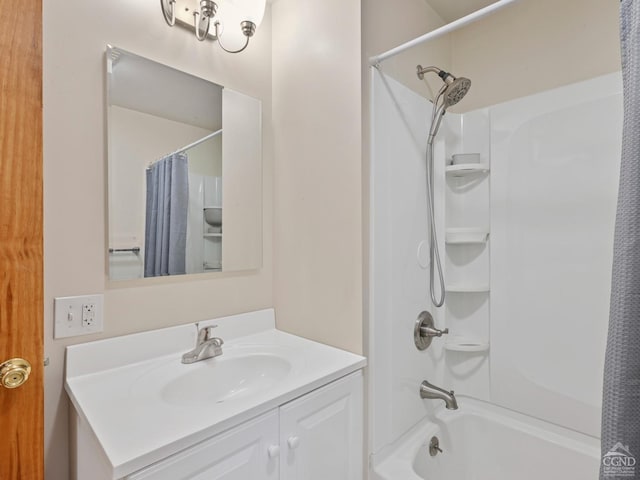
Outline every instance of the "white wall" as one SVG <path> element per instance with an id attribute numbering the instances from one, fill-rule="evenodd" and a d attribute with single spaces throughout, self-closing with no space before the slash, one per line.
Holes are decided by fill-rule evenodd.
<path id="1" fill-rule="evenodd" d="M 274 189 L 275 194 L 274 255 L 275 268 L 274 297 L 279 326 L 290 332 L 356 352 L 362 352 L 362 312 L 361 155 L 360 0 L 277 0 L 273 5 L 273 97 L 274 113 L 273 120 L 276 175 Z"/>
<path id="2" fill-rule="evenodd" d="M 71 0 L 66 2 L 44 2 L 44 184 L 45 246 L 45 351 L 51 362 L 46 369 L 45 388 L 45 453 L 47 480 L 68 480 L 68 402 L 62 390 L 63 378 L 64 347 L 70 344 L 273 306 L 272 289 L 273 267 L 272 250 L 273 178 L 272 135 L 269 123 L 263 129 L 263 265 L 261 270 L 236 274 L 209 274 L 171 279 L 159 279 L 111 284 L 106 280 L 106 132 L 104 51 L 108 43 L 224 85 L 262 100 L 264 118 L 271 118 L 271 23 L 269 10 L 246 51 L 238 55 L 225 54 L 215 44 L 198 42 L 188 31 L 167 26 L 156 2 Z M 105 293 L 105 334 L 53 341 L 53 297 L 91 293 Z"/>
<path id="3" fill-rule="evenodd" d="M 492 400 L 501 405 L 596 437 L 600 435 L 602 383 L 610 294 L 615 216 L 617 200 L 622 131 L 622 83 L 620 74 L 613 74 L 505 103 L 490 109 L 492 130 L 491 311 L 491 374 Z"/>
<path id="4" fill-rule="evenodd" d="M 222 169 L 223 173 L 222 204 L 222 267 L 224 271 L 233 271 L 248 270 L 260 267 L 262 261 L 261 236 L 261 202 L 262 190 L 261 159 L 262 155 L 260 137 L 262 122 L 262 108 L 260 102 L 253 98 L 228 88 L 223 89 L 222 116 L 225 130 L 222 146 Z"/>
<path id="5" fill-rule="evenodd" d="M 378 55 L 441 26 L 446 22 L 423 0 L 406 0 L 396 1 L 370 0 L 363 3 L 362 13 L 363 31 L 363 69 L 368 72 L 370 56 Z M 424 66 L 435 65 L 448 70 L 451 65 L 451 39 L 446 36 L 432 42 L 418 46 L 400 55 L 391 58 L 379 65 L 383 72 L 424 96 L 428 96 L 429 92 L 423 81 L 419 80 L 416 74 L 416 67 L 419 63 Z M 430 84 L 437 86 L 438 78 L 435 74 L 426 78 Z M 363 82 L 368 83 L 368 75 Z"/>
<path id="6" fill-rule="evenodd" d="M 431 103 L 395 80 L 375 71 L 373 89 L 372 167 L 371 220 L 371 299 L 369 316 L 370 342 L 370 407 L 372 422 L 370 453 L 384 456 L 384 449 L 428 414 L 440 406 L 438 402 L 421 400 L 418 393 L 419 384 L 425 379 L 443 388 L 444 373 L 442 339 L 435 339 L 428 351 L 419 351 L 414 344 L 413 331 L 415 321 L 422 310 L 428 310 L 434 315 L 437 326 L 441 326 L 441 312 L 431 306 L 429 294 L 429 270 L 425 268 L 424 257 L 428 258 L 428 248 L 418 255 L 420 245 L 426 246 L 428 235 L 424 152 L 426 148 L 426 137 L 423 133 L 428 124 L 431 113 Z M 444 141 L 436 144 L 436 176 L 442 180 L 437 183 L 435 198 L 443 199 Z M 442 232 L 444 203 L 440 200 L 436 205 L 436 220 Z"/>
<path id="7" fill-rule="evenodd" d="M 222 150 L 223 134 L 221 133 L 206 141 L 188 150 L 189 158 L 189 168 L 191 172 L 209 176 L 222 176 Z"/>
<path id="8" fill-rule="evenodd" d="M 452 71 L 457 75 L 469 77 L 473 81 L 470 93 L 453 111 L 468 111 L 620 70 L 620 47 L 618 21 L 620 0 L 523 0 L 450 35 L 452 48 Z"/>

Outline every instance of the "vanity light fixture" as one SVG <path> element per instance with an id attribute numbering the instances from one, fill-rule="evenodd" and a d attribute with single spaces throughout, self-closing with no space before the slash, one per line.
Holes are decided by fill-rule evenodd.
<path id="1" fill-rule="evenodd" d="M 193 30 L 197 39 L 201 41 L 208 39 L 216 41 L 223 50 L 229 53 L 239 53 L 246 49 L 250 39 L 254 34 L 264 15 L 266 0 L 219 0 L 220 6 L 214 0 L 160 0 L 162 12 L 166 23 L 170 26 L 177 25 Z"/>

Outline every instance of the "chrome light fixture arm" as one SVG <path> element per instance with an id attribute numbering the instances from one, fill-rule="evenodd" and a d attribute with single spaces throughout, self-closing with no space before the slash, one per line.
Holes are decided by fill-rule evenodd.
<path id="1" fill-rule="evenodd" d="M 195 34 L 196 38 L 200 41 L 204 41 L 207 37 L 209 33 L 210 25 L 210 18 L 203 15 L 201 19 L 199 12 L 194 12 L 194 24 Z M 200 24 L 207 24 L 202 34 Z"/>
<path id="2" fill-rule="evenodd" d="M 244 46 L 237 50 L 230 50 L 226 48 L 222 43 L 221 38 L 222 33 L 220 30 L 220 22 L 216 21 L 214 25 L 216 39 L 217 37 L 218 44 L 225 52 L 230 53 L 239 53 L 245 50 L 249 43 L 250 39 L 254 34 L 256 30 L 256 24 L 250 21 L 245 21 L 241 22 L 241 26 L 242 32 L 246 39 Z"/>
<path id="3" fill-rule="evenodd" d="M 200 0 L 200 11 L 193 12 L 195 35 L 199 41 L 203 41 L 208 37 L 211 20 L 217 13 L 218 5 L 212 0 Z M 201 25 L 205 24 L 204 33 L 201 33 Z"/>
<path id="4" fill-rule="evenodd" d="M 200 42 L 209 39 L 218 42 L 219 46 L 226 52 L 231 53 L 239 53 L 243 51 L 248 47 L 251 37 L 253 37 L 257 28 L 257 24 L 253 21 L 249 20 L 241 21 L 240 26 L 241 32 L 245 39 L 244 45 L 236 50 L 233 50 L 224 45 L 221 38 L 224 33 L 224 19 L 212 21 L 218 11 L 218 4 L 213 0 L 160 0 L 161 9 L 166 23 L 170 26 L 178 25 L 194 31 L 196 37 Z M 211 33 L 212 24 L 215 32 Z"/>
<path id="5" fill-rule="evenodd" d="M 165 21 L 170 26 L 174 26 L 176 18 L 175 15 L 175 6 L 176 0 L 160 0 L 161 7 Z"/>

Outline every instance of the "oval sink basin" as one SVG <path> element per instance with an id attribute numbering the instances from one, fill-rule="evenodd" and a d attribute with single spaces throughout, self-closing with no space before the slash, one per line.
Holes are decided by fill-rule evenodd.
<path id="1" fill-rule="evenodd" d="M 269 388 L 287 375 L 291 368 L 289 362 L 279 357 L 267 354 L 254 354 L 246 356 L 226 358 L 222 356 L 189 365 L 196 368 L 170 382 L 161 390 L 161 395 L 167 402 L 177 404 L 212 403 L 221 403 L 228 400 L 252 394 Z"/>
<path id="2" fill-rule="evenodd" d="M 182 406 L 222 403 L 229 400 L 234 400 L 265 391 L 277 384 L 290 373 L 292 366 L 287 359 L 268 353 L 245 353 L 241 355 L 224 355 L 187 365 L 172 362 L 171 364 L 156 368 L 139 379 L 133 387 L 133 395 L 152 395 L 154 390 L 166 403 Z"/>

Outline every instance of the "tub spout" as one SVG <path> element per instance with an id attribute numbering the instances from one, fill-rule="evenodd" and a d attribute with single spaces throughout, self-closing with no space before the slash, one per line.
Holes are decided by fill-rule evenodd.
<path id="1" fill-rule="evenodd" d="M 423 381 L 420 387 L 420 395 L 422 399 L 440 399 L 444 401 L 447 409 L 454 410 L 458 409 L 457 401 L 454 394 L 454 391 L 447 392 L 447 391 L 434 385 L 433 385 L 426 381 Z"/>

